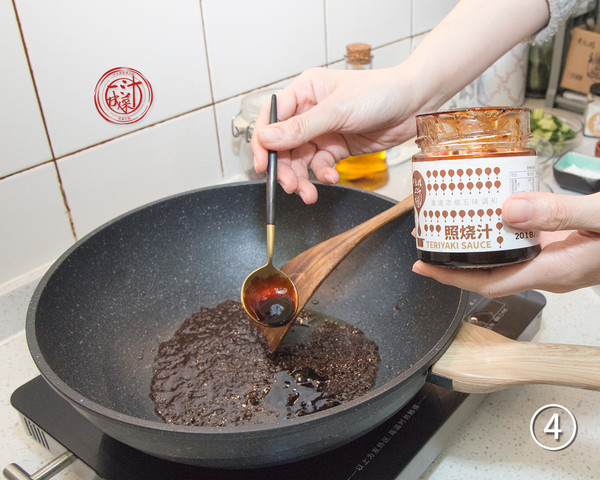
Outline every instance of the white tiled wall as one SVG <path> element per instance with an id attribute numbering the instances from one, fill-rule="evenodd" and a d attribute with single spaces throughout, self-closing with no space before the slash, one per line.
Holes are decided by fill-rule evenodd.
<path id="1" fill-rule="evenodd" d="M 101 2 L 66 0 L 39 1 L 35 0 L 16 0 L 17 10 L 54 154 L 59 157 L 112 138 L 212 103 L 205 50 L 200 3 L 195 0 L 179 0 L 170 2 L 163 0 L 106 0 Z M 109 123 L 99 115 L 92 100 L 95 86 L 102 75 L 112 67 L 131 67 L 141 72 L 152 83 L 154 102 L 147 115 L 139 122 L 128 126 Z"/>
<path id="2" fill-rule="evenodd" d="M 212 85 L 215 101 L 220 101 L 245 91 L 249 91 L 283 78 L 291 77 L 310 67 L 326 64 L 325 49 L 325 25 L 323 0 L 305 0 L 301 2 L 290 0 L 262 0 L 258 1 L 238 0 L 214 1 L 216 0 L 202 1 L 203 16 L 206 32 L 206 45 L 211 74 Z"/>
<path id="3" fill-rule="evenodd" d="M 52 158 L 29 69 L 11 0 L 0 0 L 0 60 L 1 64 L 0 87 L 2 98 L 0 105 L 0 178 L 48 160 Z"/>
<path id="4" fill-rule="evenodd" d="M 78 238 L 110 219 L 133 208 L 165 196 L 239 177 L 251 163 L 249 146 L 231 135 L 231 117 L 239 112 L 241 98 L 248 93 L 267 86 L 281 86 L 302 71 L 312 66 L 339 65 L 346 43 L 361 41 L 373 45 L 375 69 L 390 66 L 407 58 L 417 37 L 429 30 L 456 4 L 456 0 L 225 0 L 142 0 L 94 2 L 90 0 L 0 0 L 0 114 L 0 285 L 52 261 Z M 101 118 L 94 105 L 94 87 L 105 71 L 122 65 L 141 71 L 153 87 L 154 101 L 146 117 L 132 125 L 115 125 Z"/>

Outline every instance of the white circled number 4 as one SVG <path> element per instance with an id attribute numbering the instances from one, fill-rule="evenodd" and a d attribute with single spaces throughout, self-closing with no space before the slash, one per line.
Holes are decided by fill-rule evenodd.
<path id="1" fill-rule="evenodd" d="M 562 432 L 562 429 L 560 429 L 560 418 L 558 413 L 554 413 L 543 430 L 545 434 L 553 434 L 556 441 L 558 441 Z"/>

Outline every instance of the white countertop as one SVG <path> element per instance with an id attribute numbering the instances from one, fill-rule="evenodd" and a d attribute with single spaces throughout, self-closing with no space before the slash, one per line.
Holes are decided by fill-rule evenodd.
<path id="1" fill-rule="evenodd" d="M 421 478 L 428 480 L 444 480 L 477 478 L 510 480 L 525 479 L 600 479 L 600 393 L 563 387 L 533 385 L 518 387 L 488 395 L 469 419 L 449 442 Z M 0 323 L 7 328 L 0 337 L 7 337 L 0 341 L 0 470 L 9 463 L 16 462 L 32 473 L 51 459 L 50 453 L 28 437 L 20 423 L 16 412 L 9 404 L 9 397 L 15 389 L 38 374 L 28 352 L 23 329 L 26 308 L 41 271 L 29 278 L 21 279 L 16 289 L 0 291 Z M 541 329 L 534 340 L 542 342 L 600 345 L 600 297 L 590 288 L 566 294 L 546 294 L 547 304 L 543 311 Z M 559 452 L 547 451 L 535 444 L 529 432 L 529 423 L 534 412 L 542 406 L 551 403 L 564 404 L 575 416 L 578 423 L 578 435 L 571 446 Z M 379 192 L 394 198 L 403 198 L 410 189 L 409 162 L 390 167 L 392 181 Z M 77 480 L 81 478 L 73 471 L 68 469 L 54 477 L 60 480 Z"/>

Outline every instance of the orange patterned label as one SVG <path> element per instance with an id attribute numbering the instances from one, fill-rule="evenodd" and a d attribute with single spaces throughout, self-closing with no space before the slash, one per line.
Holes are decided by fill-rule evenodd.
<path id="1" fill-rule="evenodd" d="M 586 125 L 588 134 L 595 137 L 600 137 L 600 113 L 594 113 L 587 119 L 587 123 Z"/>
<path id="2" fill-rule="evenodd" d="M 499 157 L 424 161 L 413 162 L 413 191 L 417 247 L 422 250 L 437 252 L 456 252 L 461 253 L 506 250 L 528 247 L 539 243 L 536 232 L 515 230 L 505 225 L 502 219 L 502 206 L 506 198 L 514 193 L 539 190 L 539 177 L 536 156 Z"/>

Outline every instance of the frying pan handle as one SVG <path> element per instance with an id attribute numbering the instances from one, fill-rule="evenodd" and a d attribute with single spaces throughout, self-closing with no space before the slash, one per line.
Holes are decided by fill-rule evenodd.
<path id="1" fill-rule="evenodd" d="M 31 475 L 28 473 L 18 465 L 14 464 L 9 464 L 3 471 L 4 477 L 9 480 L 47 480 L 57 474 L 73 462 L 76 458 L 72 452 L 66 451 L 35 473 Z"/>
<path id="2" fill-rule="evenodd" d="M 488 393 L 523 384 L 548 384 L 596 390 L 600 390 L 600 347 L 526 342 L 512 340 L 488 329 L 465 322 L 463 322 L 455 339 L 447 350 L 433 366 L 431 372 L 450 381 L 453 390 L 466 393 Z"/>

